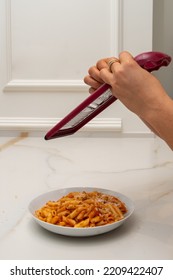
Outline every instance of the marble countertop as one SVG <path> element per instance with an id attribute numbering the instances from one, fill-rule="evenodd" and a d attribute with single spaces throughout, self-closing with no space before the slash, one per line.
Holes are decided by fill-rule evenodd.
<path id="1" fill-rule="evenodd" d="M 57 259 L 61 260 L 86 259 L 130 259 L 173 259 L 173 152 L 167 147 L 165 143 L 156 137 L 123 137 L 117 137 L 86 135 L 74 136 L 47 141 L 40 137 L 32 137 L 24 133 L 17 137 L 9 137 L 1 136 L 0 141 L 0 247 L 0 260 L 11 259 L 17 260 L 22 259 Z M 91 237 L 68 237 L 52 233 L 40 227 L 32 218 L 28 210 L 28 205 L 33 198 L 45 192 L 65 187 L 86 187 L 84 186 L 110 189 L 122 193 L 134 201 L 135 210 L 132 216 L 120 227 L 108 233 Z"/>

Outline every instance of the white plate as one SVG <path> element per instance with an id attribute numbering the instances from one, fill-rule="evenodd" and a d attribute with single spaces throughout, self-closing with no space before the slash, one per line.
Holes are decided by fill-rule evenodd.
<path id="1" fill-rule="evenodd" d="M 110 231 L 118 227 L 124 223 L 130 217 L 134 210 L 134 205 L 133 203 L 129 198 L 122 194 L 114 191 L 100 188 L 78 187 L 74 187 L 70 188 L 67 188 L 55 190 L 42 194 L 31 201 L 29 205 L 29 210 L 32 215 L 32 216 L 37 223 L 41 226 L 49 231 L 59 234 L 69 236 L 92 236 L 102 234 Z M 106 194 L 115 196 L 119 198 L 122 202 L 124 202 L 128 210 L 123 219 L 114 223 L 102 226 L 87 228 L 79 228 L 67 227 L 56 225 L 51 224 L 40 220 L 36 217 L 34 215 L 35 211 L 44 205 L 47 201 L 52 200 L 57 200 L 63 196 L 66 195 L 70 192 L 76 192 L 74 191 L 80 192 L 84 191 L 88 192 L 95 191 L 101 192 Z"/>

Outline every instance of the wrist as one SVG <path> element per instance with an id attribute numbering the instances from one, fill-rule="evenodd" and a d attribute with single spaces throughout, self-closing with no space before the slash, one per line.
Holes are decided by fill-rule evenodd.
<path id="1" fill-rule="evenodd" d="M 145 116 L 143 118 L 146 122 L 150 124 L 150 125 L 156 133 L 158 135 L 173 149 L 173 100 L 167 95 L 162 98 L 162 102 L 152 107 L 147 111 L 149 112 L 145 112 Z"/>

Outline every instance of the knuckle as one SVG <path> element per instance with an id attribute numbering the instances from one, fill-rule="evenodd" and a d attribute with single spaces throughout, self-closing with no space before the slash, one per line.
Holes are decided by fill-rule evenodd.
<path id="1" fill-rule="evenodd" d="M 88 71 L 89 75 L 91 75 L 92 76 L 95 71 L 95 66 L 91 66 L 93 67 L 90 67 Z"/>

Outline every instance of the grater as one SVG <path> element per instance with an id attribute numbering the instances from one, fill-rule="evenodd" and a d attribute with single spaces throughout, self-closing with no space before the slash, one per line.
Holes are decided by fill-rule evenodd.
<path id="1" fill-rule="evenodd" d="M 103 84 L 81 103 L 67 115 L 51 129 L 47 132 L 45 136 L 45 140 L 48 140 L 73 134 L 81 128 L 92 119 L 105 109 L 115 101 L 118 99 L 112 95 L 110 86 L 107 84 Z M 171 61 L 171 57 L 169 55 L 159 52 L 154 52 L 150 51 L 152 52 L 147 52 L 139 54 L 134 58 L 137 63 L 143 68 L 149 72 L 157 70 L 163 66 L 168 66 Z"/>

